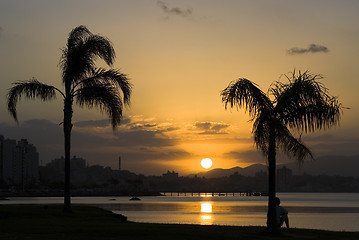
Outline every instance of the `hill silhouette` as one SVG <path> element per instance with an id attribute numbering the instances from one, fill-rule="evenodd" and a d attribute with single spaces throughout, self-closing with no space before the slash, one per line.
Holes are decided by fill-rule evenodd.
<path id="1" fill-rule="evenodd" d="M 318 175 L 325 174 L 330 176 L 339 175 L 344 176 L 359 177 L 359 173 L 358 169 L 359 165 L 359 155 L 349 156 L 339 156 L 332 155 L 328 156 L 322 156 L 317 158 L 313 161 L 308 161 L 304 163 L 301 167 L 298 167 L 298 164 L 294 162 L 285 165 L 289 168 L 293 170 L 293 174 L 297 175 L 301 175 L 305 173 L 312 175 Z"/>
<path id="2" fill-rule="evenodd" d="M 350 177 L 359 177 L 359 173 L 358 169 L 359 165 L 359 155 L 349 156 L 339 156 L 332 155 L 328 156 L 323 156 L 319 157 L 312 161 L 306 161 L 303 165 L 299 166 L 298 163 L 293 160 L 292 162 L 285 164 L 281 164 L 277 166 L 277 169 L 285 166 L 293 171 L 293 175 L 300 175 L 304 174 L 317 175 L 322 175 L 324 174 L 330 176 L 338 175 Z M 258 172 L 263 171 L 267 172 L 267 166 L 263 164 L 254 164 L 243 168 L 241 167 L 236 167 L 228 169 L 217 168 L 209 171 L 189 175 L 189 177 L 193 177 L 197 174 L 197 177 L 218 178 L 232 175 L 236 172 L 241 175 L 246 176 L 254 176 Z"/>
<path id="3" fill-rule="evenodd" d="M 206 172 L 201 172 L 197 174 L 193 174 L 189 175 L 189 177 L 193 177 L 196 175 L 198 176 L 196 177 L 216 178 L 218 178 L 228 176 L 233 174 L 236 172 L 241 175 L 248 176 L 253 176 L 258 172 L 263 171 L 267 171 L 267 166 L 266 166 L 262 164 L 254 164 L 247 167 L 242 168 L 240 167 L 236 167 L 228 169 L 217 168 Z"/>

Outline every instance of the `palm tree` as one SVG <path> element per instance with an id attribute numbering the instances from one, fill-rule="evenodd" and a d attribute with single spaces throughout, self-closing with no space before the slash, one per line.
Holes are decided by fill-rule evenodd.
<path id="1" fill-rule="evenodd" d="M 62 71 L 62 82 L 64 86 L 64 90 L 62 91 L 55 87 L 40 82 L 33 78 L 27 81 L 19 81 L 14 83 L 12 88 L 8 91 L 8 110 L 12 115 L 16 122 L 18 122 L 16 108 L 17 103 L 23 95 L 29 99 L 38 98 L 44 101 L 55 99 L 57 91 L 63 98 L 64 102 L 64 116 L 63 123 L 65 154 L 65 175 L 64 198 L 64 206 L 63 210 L 66 212 L 71 212 L 70 177 L 70 155 L 73 105 L 74 99 L 80 107 L 85 107 L 92 108 L 97 107 L 101 112 L 105 112 L 110 118 L 113 129 L 115 129 L 122 119 L 122 115 L 123 105 L 130 105 L 130 99 L 132 86 L 126 76 L 118 70 L 112 69 L 97 68 L 95 62 L 98 58 L 103 59 L 107 65 L 112 66 L 115 56 L 115 52 L 110 41 L 102 36 L 92 34 L 85 26 L 80 26 L 73 29 L 69 35 L 66 47 L 62 49 L 62 56 L 60 60 L 60 67 Z"/>
<path id="2" fill-rule="evenodd" d="M 339 123 L 342 107 L 336 97 L 331 96 L 326 88 L 317 80 L 323 77 L 320 75 L 314 75 L 307 71 L 303 73 L 293 71 L 290 76 L 285 75 L 289 83 L 275 82 L 269 90 L 268 94 L 263 93 L 256 84 L 247 79 L 243 78 L 231 82 L 228 87 L 221 91 L 222 102 L 225 104 L 225 109 L 229 108 L 244 108 L 252 118 L 253 125 L 252 132 L 256 147 L 267 157 L 267 161 L 269 174 L 267 228 L 271 232 L 277 232 L 275 196 L 276 198 L 276 181 L 275 177 L 276 171 L 276 153 L 278 149 L 283 151 L 290 157 L 295 157 L 301 164 L 307 158 L 313 158 L 311 151 L 302 143 L 301 138 L 302 133 L 313 132 L 320 129 L 326 129 Z M 295 137 L 290 131 L 290 129 L 294 130 L 299 137 Z M 273 101 L 269 98 L 273 95 Z"/>

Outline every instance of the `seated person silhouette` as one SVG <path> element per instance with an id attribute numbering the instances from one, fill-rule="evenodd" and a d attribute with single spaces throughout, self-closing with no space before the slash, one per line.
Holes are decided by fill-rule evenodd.
<path id="1" fill-rule="evenodd" d="M 281 206 L 280 205 L 280 200 L 277 196 L 275 200 L 276 206 L 277 223 L 278 227 L 280 227 L 285 223 L 287 228 L 289 228 L 289 226 L 288 211 L 286 209 Z"/>

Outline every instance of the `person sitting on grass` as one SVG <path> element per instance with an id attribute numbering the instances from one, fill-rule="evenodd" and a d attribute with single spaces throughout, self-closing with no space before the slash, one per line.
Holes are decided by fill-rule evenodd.
<path id="1" fill-rule="evenodd" d="M 289 226 L 288 211 L 286 209 L 281 206 L 280 205 L 280 200 L 277 196 L 275 200 L 276 202 L 276 207 L 277 223 L 278 227 L 280 227 L 285 223 L 287 228 L 289 228 Z"/>

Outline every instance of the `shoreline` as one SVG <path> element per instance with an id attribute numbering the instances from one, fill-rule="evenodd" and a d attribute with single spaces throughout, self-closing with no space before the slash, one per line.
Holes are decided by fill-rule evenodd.
<path id="1" fill-rule="evenodd" d="M 73 197 L 72 201 L 73 205 L 88 205 L 100 207 L 117 213 L 126 215 L 129 220 L 137 222 L 180 224 L 201 224 L 239 226 L 262 226 L 266 224 L 267 199 L 263 197 L 244 197 L 238 195 L 234 197 L 190 197 L 181 198 L 168 196 L 154 197 L 138 197 L 143 201 L 130 201 L 132 197 L 124 196 L 126 197 L 107 196 L 103 197 Z M 292 223 L 292 227 L 303 228 L 312 228 L 333 231 L 359 231 L 357 223 L 359 219 L 359 211 L 358 194 L 339 195 L 335 194 L 309 194 L 305 195 L 299 194 L 286 194 L 281 196 L 285 204 L 284 206 L 289 212 Z M 50 205 L 63 204 L 63 197 L 9 197 L 9 201 L 0 201 L 0 204 L 6 205 L 17 204 L 38 204 L 43 206 Z M 207 213 L 208 209 L 202 207 L 208 207 L 212 207 L 211 213 Z"/>
<path id="2" fill-rule="evenodd" d="M 162 196 L 164 195 L 159 192 L 126 192 L 104 191 L 84 191 L 82 190 L 78 191 L 75 190 L 71 191 L 71 197 L 105 197 L 109 196 L 124 197 L 131 197 L 152 196 Z M 60 191 L 38 191 L 16 192 L 9 192 L 11 191 L 4 192 L 0 192 L 0 200 L 5 198 L 12 197 L 63 197 L 64 195 L 63 191 L 59 190 Z"/>
<path id="3" fill-rule="evenodd" d="M 349 232 L 317 230 L 313 229 L 281 228 L 279 234 L 271 234 L 266 231 L 266 227 L 250 226 L 229 226 L 209 225 L 175 224 L 139 223 L 128 221 L 111 212 L 96 207 L 82 206 L 73 206 L 71 213 L 62 213 L 62 205 L 52 205 L 45 208 L 43 206 L 25 205 L 10 206 L 0 205 L 0 238 L 5 240 L 10 239 L 72 239 L 85 240 L 98 239 L 106 240 L 115 239 L 154 239 L 158 240 L 171 238 L 171 240 L 195 239 L 230 240 L 235 239 L 250 240 L 268 239 L 272 240 L 289 238 L 293 240 L 306 239 L 330 240 L 339 239 L 350 240 L 359 239 L 359 232 Z"/>

